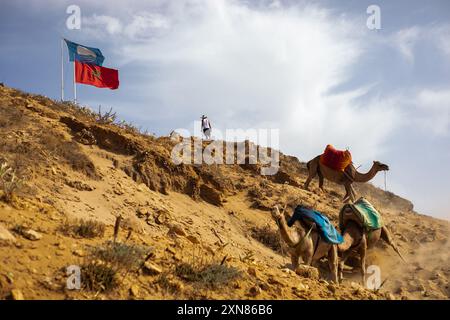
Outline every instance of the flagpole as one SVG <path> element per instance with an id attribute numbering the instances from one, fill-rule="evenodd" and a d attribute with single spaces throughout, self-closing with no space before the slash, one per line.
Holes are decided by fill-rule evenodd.
<path id="1" fill-rule="evenodd" d="M 62 37 L 61 40 L 61 100 L 63 103 L 64 99 L 64 59 L 63 54 L 64 50 L 63 45 L 64 47 L 64 41 Z"/>
<path id="2" fill-rule="evenodd" d="M 77 96 L 76 79 L 75 63 L 75 59 L 73 62 L 73 79 L 74 95 L 74 103 L 77 103 Z"/>

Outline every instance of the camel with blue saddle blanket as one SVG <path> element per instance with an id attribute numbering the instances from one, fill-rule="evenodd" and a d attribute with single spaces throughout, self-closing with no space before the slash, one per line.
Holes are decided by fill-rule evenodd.
<path id="1" fill-rule="evenodd" d="M 293 268 L 295 271 L 298 266 L 300 257 L 304 265 L 310 265 L 324 257 L 327 257 L 332 280 L 338 284 L 338 256 L 337 245 L 343 242 L 343 238 L 325 216 L 318 212 L 303 206 L 297 206 L 291 217 L 285 210 L 281 213 L 276 205 L 271 213 L 279 228 L 282 239 L 288 244 Z M 297 228 L 288 228 L 295 224 Z"/>
<path id="2" fill-rule="evenodd" d="M 340 256 L 339 271 L 339 277 L 342 281 L 344 265 L 347 259 L 353 254 L 358 254 L 360 259 L 360 264 L 362 281 L 365 285 L 366 255 L 367 249 L 372 247 L 381 239 L 390 245 L 403 261 L 405 261 L 399 250 L 393 241 L 390 232 L 384 224 L 380 214 L 369 201 L 362 197 L 352 204 L 345 204 L 340 211 L 339 218 L 339 227 L 343 235 L 343 242 L 337 245 Z"/>

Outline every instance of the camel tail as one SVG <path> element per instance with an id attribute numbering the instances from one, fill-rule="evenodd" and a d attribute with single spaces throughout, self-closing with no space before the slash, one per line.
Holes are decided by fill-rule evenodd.
<path id="1" fill-rule="evenodd" d="M 392 247 L 396 253 L 397 253 L 404 263 L 408 263 L 407 262 L 400 252 L 398 248 L 393 244 L 391 244 Z"/>
<path id="2" fill-rule="evenodd" d="M 393 241 L 389 231 L 385 226 L 383 228 L 382 226 L 381 238 L 388 243 L 399 256 L 402 260 L 403 262 L 408 263 L 400 252 L 398 248 Z"/>

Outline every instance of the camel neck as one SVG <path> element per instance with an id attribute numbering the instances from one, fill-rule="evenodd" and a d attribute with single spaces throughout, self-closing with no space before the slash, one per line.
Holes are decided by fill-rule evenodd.
<path id="1" fill-rule="evenodd" d="M 361 173 L 357 171 L 356 170 L 354 182 L 367 182 L 369 181 L 377 174 L 378 170 L 376 165 L 374 164 L 373 164 L 370 170 L 366 173 Z"/>
<path id="2" fill-rule="evenodd" d="M 287 225 L 285 217 L 281 217 L 278 219 L 278 223 L 282 238 L 288 243 L 288 245 L 292 247 L 296 245 L 297 239 L 294 239 L 291 235 L 289 228 Z"/>

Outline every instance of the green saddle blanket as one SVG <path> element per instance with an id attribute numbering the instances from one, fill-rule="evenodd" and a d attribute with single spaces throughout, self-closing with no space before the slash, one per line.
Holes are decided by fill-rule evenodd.
<path id="1" fill-rule="evenodd" d="M 340 228 L 342 231 L 347 219 L 357 220 L 359 224 L 368 230 L 372 230 L 382 228 L 383 224 L 382 218 L 380 214 L 369 201 L 362 197 L 352 204 L 347 204 L 342 207 L 339 217 L 339 222 Z M 352 211 L 355 214 L 351 214 Z"/>

